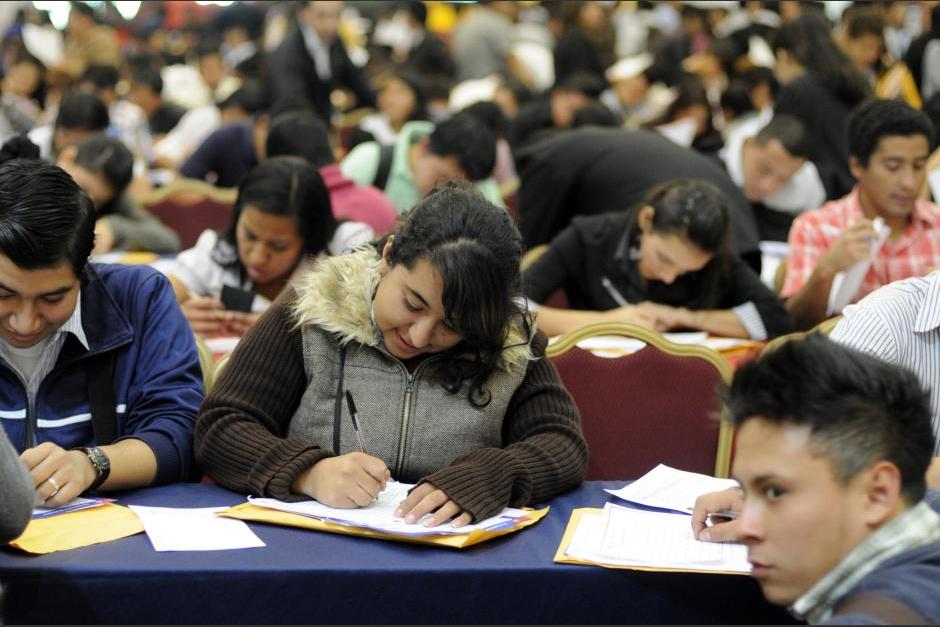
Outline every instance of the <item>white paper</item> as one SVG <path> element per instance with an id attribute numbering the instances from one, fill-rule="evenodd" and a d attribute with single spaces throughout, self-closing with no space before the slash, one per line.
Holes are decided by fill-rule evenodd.
<path id="1" fill-rule="evenodd" d="M 214 516 L 216 512 L 226 509 L 225 507 L 203 508 L 171 508 L 130 505 L 129 508 L 136 514 L 143 524 L 146 533 L 156 551 L 196 551 L 219 550 L 261 547 L 266 546 L 242 520 Z"/>
<path id="2" fill-rule="evenodd" d="M 613 565 L 750 573 L 751 568 L 747 558 L 747 548 L 744 544 L 700 542 L 694 538 L 689 518 L 668 513 L 649 512 L 622 507 L 607 503 L 601 517 L 583 517 L 566 551 L 568 555 L 583 560 Z"/>
<path id="3" fill-rule="evenodd" d="M 58 66 L 64 58 L 64 41 L 61 33 L 52 28 L 25 23 L 22 30 L 23 42 L 27 50 L 48 68 Z"/>
<path id="4" fill-rule="evenodd" d="M 882 218 L 878 217 L 873 220 L 873 227 L 877 235 L 872 241 L 870 254 L 868 258 L 858 262 L 847 270 L 836 274 L 833 278 L 828 300 L 827 315 L 833 315 L 838 313 L 853 300 L 870 268 L 871 264 L 877 253 L 889 236 L 891 231 L 885 224 Z"/>
<path id="5" fill-rule="evenodd" d="M 507 508 L 494 517 L 466 526 L 455 528 L 448 522 L 434 527 L 424 527 L 422 523 L 428 516 L 413 524 L 405 523 L 403 519 L 395 516 L 394 513 L 401 501 L 407 497 L 408 491 L 415 485 L 391 481 L 373 504 L 365 507 L 346 509 L 330 507 L 314 500 L 291 503 L 274 499 L 249 497 L 249 501 L 254 505 L 302 515 L 353 526 L 358 526 L 401 535 L 445 535 L 465 534 L 477 529 L 492 530 L 515 524 L 521 519 L 527 518 L 528 513 L 520 509 Z"/>
<path id="6" fill-rule="evenodd" d="M 659 465 L 639 479 L 618 490 L 605 490 L 609 493 L 625 501 L 645 506 L 671 510 L 683 514 L 690 515 L 696 499 L 703 494 L 727 489 L 738 485 L 735 480 L 718 478 L 698 473 L 679 470 L 663 464 Z"/>

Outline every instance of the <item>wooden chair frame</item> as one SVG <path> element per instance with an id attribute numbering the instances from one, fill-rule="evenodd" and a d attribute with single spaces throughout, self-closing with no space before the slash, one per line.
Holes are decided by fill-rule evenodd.
<path id="1" fill-rule="evenodd" d="M 559 337 L 546 348 L 546 357 L 553 357 L 562 354 L 574 347 L 580 342 L 591 337 L 613 335 L 637 339 L 663 352 L 671 355 L 698 358 L 706 361 L 718 371 L 722 381 L 727 385 L 731 383 L 733 376 L 733 369 L 726 359 L 715 351 L 705 346 L 678 344 L 670 341 L 657 332 L 632 324 L 621 322 L 603 322 L 584 326 Z M 715 477 L 729 477 L 733 435 L 733 429 L 727 420 L 721 418 L 720 423 L 715 465 Z"/>
<path id="2" fill-rule="evenodd" d="M 219 188 L 203 180 L 183 178 L 175 180 L 162 187 L 153 190 L 137 199 L 141 205 L 146 206 L 158 204 L 173 196 L 180 197 L 184 199 L 193 198 L 193 204 L 203 197 L 219 203 L 234 205 L 238 192 L 237 188 Z"/>

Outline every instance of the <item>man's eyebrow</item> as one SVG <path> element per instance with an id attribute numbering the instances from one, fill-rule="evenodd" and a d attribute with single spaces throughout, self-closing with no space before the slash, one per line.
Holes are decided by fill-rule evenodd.
<path id="1" fill-rule="evenodd" d="M 45 297 L 56 296 L 64 294 L 71 290 L 75 286 L 64 286 L 55 290 L 43 293 L 38 296 Z M 17 291 L 7 286 L 0 282 L 0 289 L 15 294 L 20 294 Z"/>

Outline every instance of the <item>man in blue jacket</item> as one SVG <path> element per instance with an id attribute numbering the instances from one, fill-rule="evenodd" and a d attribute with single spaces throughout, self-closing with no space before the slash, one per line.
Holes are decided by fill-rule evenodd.
<path id="1" fill-rule="evenodd" d="M 195 414 L 204 392 L 194 339 L 164 276 L 150 268 L 87 264 L 94 241 L 95 208 L 87 195 L 61 168 L 32 159 L 15 159 L 0 165 L 0 421 L 31 475 L 38 500 L 56 507 L 87 491 L 123 489 L 186 480 L 192 471 L 192 436 Z"/>

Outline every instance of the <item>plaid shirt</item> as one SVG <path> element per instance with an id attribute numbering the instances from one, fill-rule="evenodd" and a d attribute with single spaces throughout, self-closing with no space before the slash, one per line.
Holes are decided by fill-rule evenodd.
<path id="1" fill-rule="evenodd" d="M 923 200 L 917 200 L 909 226 L 899 238 L 887 241 L 879 251 L 852 302 L 856 302 L 877 288 L 897 280 L 924 275 L 940 266 L 940 207 Z M 853 223 L 865 217 L 859 199 L 858 186 L 850 194 L 838 200 L 828 202 L 820 208 L 803 214 L 794 221 L 789 234 L 790 251 L 787 257 L 786 275 L 781 297 L 788 298 L 800 290 L 807 282 L 822 256 L 839 236 Z"/>
<path id="2" fill-rule="evenodd" d="M 791 613 L 798 619 L 814 624 L 828 619 L 836 606 L 850 590 L 865 577 L 890 558 L 909 550 L 940 541 L 940 517 L 926 501 L 922 501 L 883 526 L 858 545 L 789 608 Z"/>

